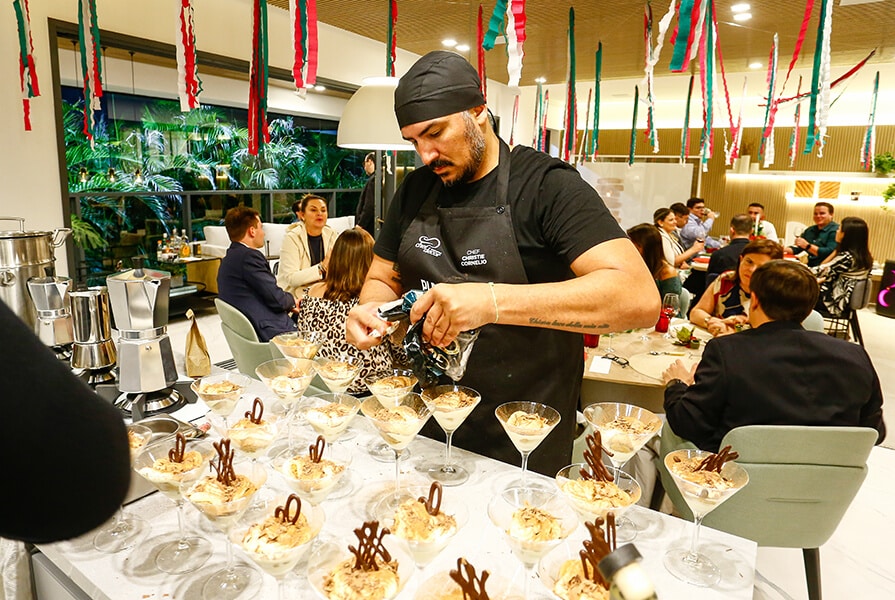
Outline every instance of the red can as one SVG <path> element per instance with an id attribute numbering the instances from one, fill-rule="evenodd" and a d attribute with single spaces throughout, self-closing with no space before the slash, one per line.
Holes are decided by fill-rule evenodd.
<path id="1" fill-rule="evenodd" d="M 655 332 L 666 333 L 669 327 L 670 322 L 670 318 L 666 313 L 661 313 L 655 327 Z"/>
<path id="2" fill-rule="evenodd" d="M 600 338 L 599 334 L 584 334 L 584 343 L 585 347 L 590 348 L 594 348 L 598 347 L 599 343 L 599 338 Z"/>

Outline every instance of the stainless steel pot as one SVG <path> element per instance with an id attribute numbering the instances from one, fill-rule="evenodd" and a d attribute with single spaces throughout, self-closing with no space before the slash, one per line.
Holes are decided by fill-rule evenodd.
<path id="1" fill-rule="evenodd" d="M 19 221 L 19 231 L 10 230 L 0 231 L 0 299 L 8 305 L 21 319 L 34 328 L 37 322 L 37 314 L 27 287 L 27 280 L 32 277 L 45 277 L 46 267 L 51 267 L 55 261 L 55 249 L 63 244 L 66 236 L 72 231 L 68 228 L 58 228 L 51 232 L 31 231 L 24 231 L 24 219 L 19 217 L 0 217 L 0 221 Z"/>

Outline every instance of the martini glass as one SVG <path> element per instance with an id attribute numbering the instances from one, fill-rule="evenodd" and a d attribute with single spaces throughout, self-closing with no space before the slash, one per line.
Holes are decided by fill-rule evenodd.
<path id="1" fill-rule="evenodd" d="M 252 411 L 247 411 L 242 418 L 229 427 L 227 431 L 227 436 L 235 447 L 244 455 L 255 461 L 265 453 L 274 441 L 277 432 L 276 423 L 269 418 L 264 418 L 264 405 L 260 399 L 256 398 L 253 403 Z"/>
<path id="2" fill-rule="evenodd" d="M 230 539 L 233 527 L 249 506 L 255 493 L 266 482 L 266 470 L 256 463 L 245 461 L 234 466 L 234 470 L 237 475 L 248 479 L 253 484 L 245 494 L 235 497 L 230 501 L 203 491 L 203 486 L 216 479 L 213 474 L 196 481 L 183 483 L 180 490 L 187 499 Z M 231 544 L 227 543 L 227 563 L 225 568 L 213 574 L 203 585 L 202 593 L 204 600 L 233 600 L 251 588 L 260 585 L 260 579 L 256 571 L 247 565 L 235 563 Z"/>
<path id="3" fill-rule="evenodd" d="M 386 405 L 390 404 L 395 405 L 400 398 L 411 392 L 418 380 L 411 370 L 392 369 L 365 377 L 363 381 L 370 392 Z M 383 442 L 377 442 L 368 446 L 368 451 L 371 457 L 378 461 L 385 462 L 391 461 L 394 455 L 388 445 Z M 409 450 L 403 450 L 397 455 L 402 461 L 410 456 Z"/>
<path id="4" fill-rule="evenodd" d="M 361 410 L 365 416 L 371 420 L 380 435 L 393 451 L 395 458 L 395 483 L 394 492 L 386 497 L 388 501 L 379 505 L 392 514 L 404 500 L 411 496 L 401 493 L 400 484 L 400 469 L 398 455 L 417 435 L 431 414 L 431 411 L 418 393 L 407 393 L 396 402 L 391 399 L 385 402 L 374 396 L 365 399 L 361 406 Z"/>
<path id="5" fill-rule="evenodd" d="M 700 450 L 686 449 L 671 452 L 665 456 L 664 464 L 694 516 L 695 525 L 689 548 L 678 548 L 670 550 L 664 557 L 664 565 L 672 575 L 692 585 L 707 587 L 714 585 L 720 581 L 720 570 L 708 557 L 697 552 L 700 527 L 703 517 L 744 487 L 749 482 L 748 474 L 744 468 L 733 462 L 725 462 L 717 479 L 724 482 L 719 486 L 702 481 L 694 481 L 675 467 L 677 463 L 693 462 L 698 463 L 713 453 Z"/>
<path id="6" fill-rule="evenodd" d="M 233 372 L 227 372 L 204 377 L 193 382 L 191 388 L 210 410 L 222 418 L 224 423 L 223 432 L 229 429 L 227 419 L 234 409 L 241 395 L 251 382 L 250 378 L 244 374 Z"/>
<path id="7" fill-rule="evenodd" d="M 122 505 L 116 512 L 115 521 L 109 526 L 104 527 L 97 532 L 93 540 L 94 548 L 100 552 L 115 553 L 134 546 L 142 534 L 146 533 L 148 526 L 145 520 L 135 515 L 126 515 Z M 143 425 L 131 424 L 127 426 L 127 434 L 130 451 L 130 460 L 133 467 L 134 459 L 141 449 L 148 444 L 152 436 L 152 430 Z"/>
<path id="8" fill-rule="evenodd" d="M 351 453 L 345 448 L 327 445 L 325 452 L 319 443 L 309 448 L 323 455 L 316 464 L 309 452 L 298 452 L 285 450 L 273 458 L 273 466 L 286 482 L 300 497 L 314 505 L 319 505 L 336 490 L 337 486 L 347 474 L 351 461 Z"/>
<path id="9" fill-rule="evenodd" d="M 286 358 L 295 359 L 314 359 L 324 340 L 324 333 L 313 331 L 297 331 L 279 334 L 271 340 L 274 344 Z"/>
<path id="10" fill-rule="evenodd" d="M 522 458 L 521 467 L 521 480 L 517 485 L 523 488 L 528 487 L 527 480 L 527 465 L 529 455 L 547 436 L 561 420 L 561 415 L 553 408 L 540 403 L 520 401 L 503 403 L 495 409 L 495 415 L 514 445 L 520 453 Z"/>
<path id="11" fill-rule="evenodd" d="M 584 413 L 585 418 L 601 435 L 603 447 L 608 451 L 606 455 L 614 467 L 621 470 L 633 456 L 660 430 L 662 424 L 660 419 L 652 412 L 637 406 L 619 403 L 595 403 L 585 408 Z M 638 528 L 629 518 L 620 516 L 616 522 L 617 541 L 624 542 L 632 540 L 636 537 Z"/>
<path id="12" fill-rule="evenodd" d="M 163 494 L 174 502 L 177 508 L 179 536 L 177 540 L 162 547 L 156 557 L 156 566 L 165 573 L 178 574 L 194 571 L 203 565 L 212 554 L 211 544 L 204 538 L 186 535 L 183 510 L 185 500 L 181 494 L 181 484 L 195 481 L 205 473 L 209 459 L 216 454 L 209 442 L 197 442 L 183 443 L 184 460 L 179 463 L 171 461 L 171 452 L 175 450 L 176 442 L 165 441 L 151 444 L 141 451 L 135 459 L 134 467 L 138 474 L 151 483 Z"/>
<path id="13" fill-rule="evenodd" d="M 453 463 L 451 455 L 453 433 L 465 420 L 481 400 L 481 395 L 471 388 L 455 385 L 442 385 L 429 388 L 422 392 L 423 401 L 428 405 L 435 419 L 444 431 L 446 436 L 446 442 L 443 462 L 422 465 L 420 470 L 425 470 L 432 479 L 439 481 L 444 485 L 451 486 L 462 484 L 468 480 L 469 474 L 466 469 Z"/>
<path id="14" fill-rule="evenodd" d="M 258 566 L 277 580 L 279 600 L 287 600 L 285 582 L 288 575 L 305 555 L 322 528 L 326 516 L 321 508 L 301 502 L 297 496 L 291 495 L 287 497 L 280 497 L 273 501 L 274 510 L 260 519 L 243 518 L 232 531 L 230 541 L 240 547 Z M 296 519 L 295 524 L 291 523 L 292 518 Z"/>
<path id="15" fill-rule="evenodd" d="M 296 412 L 296 408 L 310 384 L 316 372 L 316 364 L 310 359 L 293 358 L 272 359 L 257 366 L 255 372 L 268 389 L 276 395 L 287 410 L 286 418 L 286 427 L 288 439 L 288 449 L 294 451 L 292 425 Z"/>
<path id="16" fill-rule="evenodd" d="M 334 393 L 345 393 L 354 381 L 359 373 L 361 368 L 361 362 L 357 359 L 346 356 L 340 359 L 323 358 L 319 357 L 315 359 L 317 366 L 317 373 L 330 391 Z"/>
<path id="17" fill-rule="evenodd" d="M 339 438 L 347 438 L 344 433 L 361 406 L 359 400 L 353 396 L 343 393 L 332 393 L 313 396 L 306 399 L 305 404 L 305 419 L 318 434 L 323 436 L 329 448 Z"/>
<path id="18" fill-rule="evenodd" d="M 528 599 L 540 597 L 532 595 L 530 583 L 535 573 L 535 566 L 542 557 L 557 546 L 577 528 L 579 520 L 576 513 L 554 489 L 550 491 L 520 487 L 512 487 L 506 489 L 493 498 L 488 506 L 488 514 L 492 522 L 501 532 L 510 549 L 526 570 L 524 597 Z M 550 525 L 546 524 L 543 517 L 549 516 Z"/>
<path id="19" fill-rule="evenodd" d="M 556 484 L 567 500 L 584 520 L 594 521 L 598 517 L 605 519 L 608 512 L 613 512 L 618 520 L 629 507 L 638 502 L 642 493 L 640 484 L 630 475 L 615 467 L 606 467 L 613 478 L 613 482 L 597 482 L 592 479 L 585 479 L 581 474 L 580 470 L 591 471 L 586 463 L 574 463 L 560 470 L 555 477 Z"/>
<path id="20" fill-rule="evenodd" d="M 307 575 L 308 581 L 318 597 L 324 600 L 328 600 L 332 597 L 326 589 L 326 584 L 333 572 L 350 561 L 353 565 L 355 557 L 348 549 L 349 544 L 358 545 L 357 539 L 351 535 L 351 540 L 343 543 L 328 542 L 322 544 L 312 552 L 308 559 L 308 570 Z M 401 544 L 396 543 L 390 535 L 386 535 L 383 541 L 383 545 L 390 554 L 392 562 L 396 563 L 397 575 L 397 585 L 392 594 L 375 596 L 379 598 L 393 598 L 399 595 L 408 581 L 412 578 L 414 571 L 413 561 Z M 353 597 L 358 599 L 373 598 L 372 594 L 368 595 L 359 594 Z"/>

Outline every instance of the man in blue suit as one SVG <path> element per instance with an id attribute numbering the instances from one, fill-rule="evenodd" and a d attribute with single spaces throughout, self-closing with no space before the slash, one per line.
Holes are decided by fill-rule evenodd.
<path id="1" fill-rule="evenodd" d="M 258 211 L 247 206 L 237 206 L 227 211 L 224 221 L 231 244 L 221 264 L 217 279 L 220 299 L 236 308 L 250 320 L 260 341 L 266 342 L 280 333 L 297 330 L 290 314 L 298 310 L 298 303 L 294 297 L 277 286 L 275 277 L 271 272 L 266 259 L 260 249 L 264 247 L 264 233 Z"/>

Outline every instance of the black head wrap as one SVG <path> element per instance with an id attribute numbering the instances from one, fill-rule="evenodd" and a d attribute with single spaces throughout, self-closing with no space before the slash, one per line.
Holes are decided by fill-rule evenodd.
<path id="1" fill-rule="evenodd" d="M 481 88 L 481 82 L 476 71 L 466 59 L 453 52 L 440 50 L 431 52 L 420 58 L 400 80 L 395 92 L 395 113 L 400 127 L 445 116 L 486 104 Z"/>

